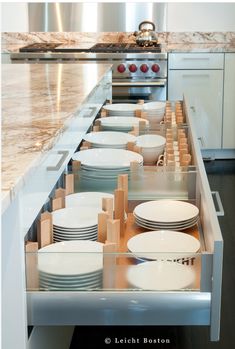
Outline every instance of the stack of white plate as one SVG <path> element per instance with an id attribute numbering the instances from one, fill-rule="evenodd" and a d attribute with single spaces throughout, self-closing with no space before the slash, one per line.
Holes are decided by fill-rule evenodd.
<path id="1" fill-rule="evenodd" d="M 56 211 L 52 212 L 53 224 L 53 238 L 55 242 L 71 240 L 97 240 L 98 222 L 98 215 L 102 210 L 98 207 L 82 206 L 84 207 L 72 207 L 60 209 Z"/>
<path id="2" fill-rule="evenodd" d="M 149 126 L 149 121 L 143 118 L 141 118 L 130 116 L 122 117 L 116 116 L 112 116 L 110 117 L 105 117 L 100 119 L 101 127 L 103 130 L 112 131 L 110 130 L 124 132 L 128 132 L 133 130 L 133 126 L 134 127 L 140 126 L 139 125 L 140 120 L 145 122 L 145 129 L 147 130 Z"/>
<path id="3" fill-rule="evenodd" d="M 142 233 L 135 236 L 128 240 L 127 245 L 129 251 L 133 253 L 136 257 L 140 259 L 159 260 L 177 260 L 185 258 L 190 258 L 194 254 L 200 249 L 200 244 L 199 240 L 192 236 L 185 233 L 175 231 L 165 230 L 157 230 L 159 231 L 154 231 Z"/>
<path id="4" fill-rule="evenodd" d="M 135 217 L 136 223 L 140 226 L 152 230 L 159 230 L 163 229 L 170 230 L 183 230 L 189 228 L 193 226 L 197 223 L 199 215 L 199 211 L 196 206 L 187 202 L 180 201 L 174 200 L 159 200 L 157 201 L 149 201 L 136 206 L 133 213 Z"/>
<path id="5" fill-rule="evenodd" d="M 90 142 L 92 148 L 109 148 L 126 149 L 127 143 L 130 142 L 136 142 L 136 137 L 133 135 L 121 132 L 109 131 L 111 132 L 108 131 L 104 132 L 95 132 L 89 133 L 84 136 L 84 140 Z"/>
<path id="6" fill-rule="evenodd" d="M 145 262 L 128 268 L 127 277 L 128 281 L 132 287 L 140 289 L 149 291 L 153 290 L 166 291 L 183 289 L 193 287 L 193 283 L 195 282 L 195 272 L 193 267 L 184 265 L 176 262 L 162 261 L 152 261 L 150 262 Z"/>
<path id="7" fill-rule="evenodd" d="M 136 161 L 139 163 L 139 167 L 143 165 L 143 157 L 139 154 L 128 150 L 118 149 L 99 148 L 97 149 L 91 149 L 80 151 L 74 154 L 73 159 L 81 162 L 82 176 L 83 179 L 112 181 L 117 179 L 119 174 L 128 174 L 130 170 L 130 165 L 132 161 Z"/>
<path id="8" fill-rule="evenodd" d="M 38 266 L 40 287 L 55 290 L 69 290 L 102 288 L 103 250 L 103 244 L 98 242 L 88 241 L 68 241 L 66 242 L 61 242 L 52 244 L 42 248 L 38 252 Z"/>
<path id="9" fill-rule="evenodd" d="M 144 104 L 143 105 L 143 111 L 147 113 L 147 115 L 148 116 L 145 118 L 149 120 L 151 125 L 159 124 L 163 119 L 165 113 L 165 109 L 166 105 L 165 102 L 161 102 L 157 101 L 155 102 L 151 102 Z"/>
<path id="10" fill-rule="evenodd" d="M 104 109 L 107 110 L 109 116 L 135 116 L 135 111 L 138 110 L 142 110 L 142 105 L 138 104 L 122 103 L 118 103 L 120 104 L 108 104 L 103 106 Z"/>
<path id="11" fill-rule="evenodd" d="M 138 146 L 141 148 L 141 153 L 143 156 L 144 160 L 144 164 L 148 165 L 149 164 L 154 164 L 157 162 L 158 158 L 164 151 L 165 144 L 166 142 L 166 138 L 159 135 L 152 134 L 148 134 L 146 135 L 142 135 L 137 137 L 136 144 Z"/>
<path id="12" fill-rule="evenodd" d="M 66 208 L 73 207 L 82 207 L 86 206 L 87 207 L 96 208 L 102 211 L 102 199 L 105 198 L 113 198 L 114 200 L 114 195 L 109 193 L 101 192 L 81 192 L 77 193 L 71 194 L 65 197 L 65 206 Z"/>

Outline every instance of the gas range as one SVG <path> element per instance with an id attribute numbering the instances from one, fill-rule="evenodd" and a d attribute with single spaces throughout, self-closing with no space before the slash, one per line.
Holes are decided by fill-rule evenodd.
<path id="1" fill-rule="evenodd" d="M 20 49 L 18 53 L 11 53 L 11 59 L 13 63 L 97 63 L 108 63 L 112 64 L 113 78 L 113 95 L 132 97 L 133 96 L 150 99 L 166 99 L 167 72 L 167 53 L 162 51 L 161 45 L 157 44 L 153 46 L 145 47 L 141 47 L 133 43 L 98 43 L 90 47 L 73 43 L 64 44 L 60 43 L 34 43 Z"/>

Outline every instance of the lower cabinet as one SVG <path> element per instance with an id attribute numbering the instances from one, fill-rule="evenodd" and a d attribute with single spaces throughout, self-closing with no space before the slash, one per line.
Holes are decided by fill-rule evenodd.
<path id="1" fill-rule="evenodd" d="M 185 92 L 187 94 L 190 107 L 195 113 L 195 121 L 198 137 L 200 141 L 202 149 L 220 149 L 222 146 L 222 119 L 223 97 L 223 70 L 203 70 L 169 70 L 169 76 L 168 81 L 169 85 L 168 96 L 169 100 L 181 100 Z"/>
<path id="2" fill-rule="evenodd" d="M 222 145 L 223 149 L 235 149 L 235 97 L 234 99 L 235 93 L 235 53 L 226 53 L 225 55 L 224 88 L 224 96 L 223 119 L 223 141 Z"/>

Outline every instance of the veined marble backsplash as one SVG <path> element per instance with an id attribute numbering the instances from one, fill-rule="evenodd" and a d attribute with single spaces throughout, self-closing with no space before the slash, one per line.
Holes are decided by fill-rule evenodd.
<path id="1" fill-rule="evenodd" d="M 135 42 L 135 37 L 132 32 L 102 32 L 98 33 L 82 32 L 2 32 L 2 44 L 3 46 L 19 44 L 29 44 L 39 42 L 41 42 L 78 43 L 76 44 L 85 43 L 110 42 L 117 42 L 121 43 L 126 42 Z M 158 34 L 159 42 L 168 44 L 179 43 L 217 43 L 235 43 L 235 32 L 159 32 Z"/>

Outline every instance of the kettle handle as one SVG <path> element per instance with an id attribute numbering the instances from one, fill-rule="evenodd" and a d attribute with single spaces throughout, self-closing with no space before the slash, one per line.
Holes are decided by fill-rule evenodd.
<path id="1" fill-rule="evenodd" d="M 153 22 L 146 20 L 144 21 L 142 21 L 139 25 L 139 30 L 141 30 L 141 26 L 146 23 L 151 24 L 153 28 L 152 29 L 154 32 L 156 28 L 155 29 L 155 24 Z"/>

